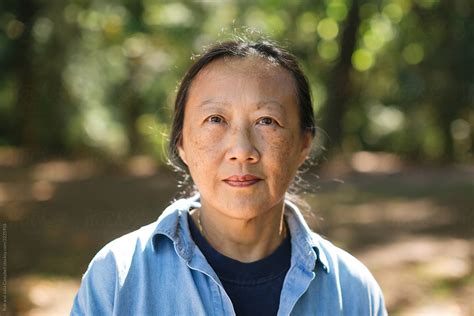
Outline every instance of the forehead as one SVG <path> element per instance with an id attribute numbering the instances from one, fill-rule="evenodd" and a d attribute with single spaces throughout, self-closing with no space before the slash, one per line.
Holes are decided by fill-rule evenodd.
<path id="1" fill-rule="evenodd" d="M 286 77 L 290 80 L 291 75 L 288 71 L 278 64 L 263 57 L 257 56 L 237 57 L 225 56 L 213 61 L 204 67 L 197 76 L 209 74 L 234 74 L 236 75 L 245 74 L 249 76 L 253 76 L 260 77 L 269 75 Z"/>
<path id="2" fill-rule="evenodd" d="M 221 58 L 212 62 L 203 68 L 194 79 L 191 85 L 189 95 L 189 99 L 216 97 L 225 97 L 229 98 L 236 97 L 241 98 L 245 97 L 264 98 L 269 97 L 289 101 L 296 102 L 296 92 L 294 79 L 291 73 L 280 65 L 271 62 L 264 58 L 257 56 L 251 56 L 247 57 L 227 57 Z"/>

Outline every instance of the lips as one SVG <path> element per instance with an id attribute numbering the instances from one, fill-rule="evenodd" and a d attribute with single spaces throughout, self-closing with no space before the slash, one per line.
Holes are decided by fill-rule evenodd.
<path id="1" fill-rule="evenodd" d="M 246 175 L 234 175 L 223 180 L 225 182 L 229 185 L 233 187 L 246 187 L 251 186 L 263 179 L 253 175 L 248 174 Z"/>

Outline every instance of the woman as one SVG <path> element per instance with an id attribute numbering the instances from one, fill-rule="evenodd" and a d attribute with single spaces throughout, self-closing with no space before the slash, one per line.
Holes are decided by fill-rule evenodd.
<path id="1" fill-rule="evenodd" d="M 198 192 L 197 196 L 176 201 L 167 208 L 156 222 L 111 242 L 96 255 L 84 276 L 72 310 L 71 315 L 313 315 L 386 315 L 381 290 L 368 270 L 352 256 L 310 231 L 296 205 L 284 198 L 297 171 L 308 155 L 315 132 L 312 104 L 307 80 L 292 55 L 269 42 L 250 43 L 235 41 L 218 44 L 210 48 L 193 64 L 184 77 L 177 94 L 170 146 L 171 160 L 181 169 L 189 172 Z"/>

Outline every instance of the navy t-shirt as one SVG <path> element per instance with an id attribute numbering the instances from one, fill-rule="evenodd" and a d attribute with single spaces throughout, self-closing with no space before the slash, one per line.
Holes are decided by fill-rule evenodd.
<path id="1" fill-rule="evenodd" d="M 267 257 L 257 261 L 249 263 L 244 263 L 225 256 L 214 249 L 201 234 L 199 230 L 189 215 L 190 230 L 193 239 L 204 255 L 210 265 L 215 271 L 231 300 L 237 315 L 276 315 L 278 311 L 281 291 L 284 279 L 290 267 L 291 253 L 291 243 L 289 233 L 282 243 L 272 254 Z"/>

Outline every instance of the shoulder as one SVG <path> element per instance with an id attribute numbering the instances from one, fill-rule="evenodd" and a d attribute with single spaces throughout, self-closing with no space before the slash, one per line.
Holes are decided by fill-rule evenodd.
<path id="1" fill-rule="evenodd" d="M 159 235 L 166 236 L 173 240 L 178 229 L 179 211 L 187 209 L 192 201 L 184 199 L 174 201 L 174 202 L 167 207 L 163 211 L 156 221 L 113 240 L 104 246 L 94 257 L 89 265 L 87 273 L 93 268 L 103 266 L 110 270 L 116 270 L 119 278 L 127 270 L 133 256 L 135 260 L 140 260 L 140 256 L 143 256 L 151 251 L 156 250 L 154 240 L 154 236 Z"/>
<path id="2" fill-rule="evenodd" d="M 326 261 L 330 272 L 341 274 L 358 279 L 364 280 L 365 279 L 373 279 L 372 275 L 363 263 L 346 251 L 336 246 L 328 240 L 315 233 L 312 233 L 312 237 L 318 251 L 318 256 L 323 262 Z"/>
<path id="3" fill-rule="evenodd" d="M 153 222 L 127 234 L 121 236 L 113 240 L 107 244 L 97 253 L 96 258 L 100 258 L 107 254 L 113 254 L 119 256 L 125 255 L 133 252 L 136 250 L 142 250 L 147 247 L 147 244 L 150 240 L 157 226 L 157 222 Z"/>
<path id="4" fill-rule="evenodd" d="M 329 265 L 332 270 L 337 273 L 346 275 L 349 277 L 351 276 L 360 279 L 373 278 L 372 275 L 364 264 L 352 255 L 346 251 L 336 246 L 331 242 L 319 236 L 319 243 L 326 256 L 328 260 Z"/>
<path id="5" fill-rule="evenodd" d="M 364 264 L 348 252 L 336 246 L 332 243 L 317 234 L 313 233 L 313 238 L 317 243 L 319 247 L 319 257 L 325 256 L 329 271 L 328 276 L 337 280 L 337 285 L 342 294 L 342 298 L 346 301 L 344 305 L 350 304 L 352 306 L 365 306 L 369 308 L 371 315 L 384 315 L 385 311 L 384 298 L 380 287 L 372 274 Z"/>
<path id="6" fill-rule="evenodd" d="M 116 239 L 110 242 L 106 245 L 94 256 L 82 278 L 81 285 L 77 294 L 71 311 L 71 315 L 112 314 L 114 299 L 125 279 L 129 270 L 132 259 L 135 253 L 141 253 L 136 250 L 143 250 L 145 249 L 153 228 L 157 224 L 153 223 Z"/>
<path id="7" fill-rule="evenodd" d="M 127 270 L 131 260 L 135 253 L 142 253 L 151 247 L 151 242 L 157 223 L 154 222 L 113 240 L 104 246 L 95 256 L 89 265 L 89 269 L 95 266 L 103 265 L 110 269 L 114 269 L 117 273 L 117 277 L 121 277 L 121 274 Z"/>
<path id="8" fill-rule="evenodd" d="M 174 202 L 165 209 L 156 222 L 152 223 L 130 233 L 124 235 L 108 243 L 94 256 L 82 278 L 81 285 L 74 301 L 71 315 L 94 315 L 111 314 L 116 300 L 125 286 L 126 280 L 135 279 L 134 286 L 140 288 L 142 282 L 146 282 L 145 272 L 150 265 L 150 260 L 156 260 L 154 267 L 160 266 L 159 260 L 169 261 L 174 260 L 176 255 L 174 246 L 179 230 L 179 223 L 180 213 L 194 203 L 194 199 L 183 199 Z M 158 236 L 165 236 L 165 238 L 155 238 Z"/>

